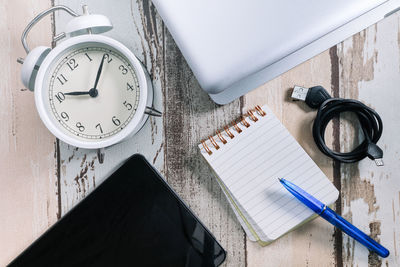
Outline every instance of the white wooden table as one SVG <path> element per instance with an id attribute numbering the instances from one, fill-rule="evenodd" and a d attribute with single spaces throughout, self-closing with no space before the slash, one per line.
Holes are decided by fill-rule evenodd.
<path id="1" fill-rule="evenodd" d="M 165 177 L 168 182 L 189 205 L 222 244 L 229 254 L 224 266 L 400 266 L 400 102 L 400 14 L 395 14 L 279 77 L 228 105 L 216 106 L 201 89 L 153 6 L 146 0 L 120 0 L 116 1 L 74 0 L 0 0 L 0 61 L 2 65 L 0 71 L 0 266 L 5 265 L 101 182 L 105 175 L 116 165 L 134 153 L 142 153 Z M 105 163 L 99 164 L 97 152 L 72 147 L 55 139 L 42 124 L 35 109 L 33 94 L 25 90 L 19 79 L 20 67 L 15 58 L 25 55 L 19 39 L 22 30 L 34 15 L 54 4 L 65 4 L 79 12 L 83 3 L 88 4 L 91 12 L 104 14 L 112 20 L 115 29 L 108 34 L 129 47 L 147 67 L 154 82 L 156 108 L 163 111 L 163 118 L 151 118 L 139 135 L 122 144 L 106 149 Z M 205 162 L 200 158 L 196 147 L 198 142 L 257 104 L 266 104 L 271 107 L 283 123 L 340 190 L 341 196 L 334 207 L 343 216 L 381 242 L 390 250 L 391 254 L 387 259 L 379 258 L 320 219 L 314 220 L 266 247 L 261 247 L 247 239 Z M 384 132 L 379 144 L 384 150 L 385 167 L 377 168 L 372 161 L 364 160 L 358 164 L 340 165 L 320 153 L 312 140 L 311 123 L 316 113 L 304 105 L 289 101 L 289 90 L 295 84 L 309 86 L 320 84 L 331 90 L 332 95 L 358 99 L 377 110 L 384 120 Z M 329 125 L 327 140 L 336 149 L 349 150 L 358 139 L 356 132 L 345 116 Z M 32 46 L 50 44 L 52 35 L 62 29 L 69 17 L 57 14 L 52 20 L 46 19 L 32 32 L 29 40 Z"/>

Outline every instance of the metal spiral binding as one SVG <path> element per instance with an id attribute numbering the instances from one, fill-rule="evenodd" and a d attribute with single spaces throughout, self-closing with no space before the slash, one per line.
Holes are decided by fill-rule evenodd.
<path id="1" fill-rule="evenodd" d="M 256 107 L 255 105 L 255 108 L 261 116 L 265 116 L 266 114 L 258 104 Z"/>
<path id="2" fill-rule="evenodd" d="M 255 122 L 259 120 L 258 119 L 250 109 L 247 113 L 251 119 Z"/>
<path id="3" fill-rule="evenodd" d="M 251 119 L 253 122 L 257 122 L 258 120 L 259 119 L 255 116 L 253 111 L 249 110 L 247 113 L 247 117 Z M 255 107 L 255 112 L 257 112 L 260 116 L 264 117 L 267 113 L 258 105 L 256 106 Z M 208 136 L 209 140 L 216 150 L 220 149 L 220 147 L 212 136 Z M 213 153 L 206 143 L 206 142 L 207 141 L 203 140 L 201 142 L 203 147 L 208 154 L 211 155 Z M 216 134 L 221 142 L 225 145 L 227 141 L 219 130 L 218 131 L 217 129 Z M 240 119 L 241 124 L 247 128 L 248 128 L 252 125 L 250 123 L 246 121 L 246 119 L 243 115 Z M 233 139 L 235 136 L 229 128 L 230 127 L 226 126 L 224 127 L 225 133 L 231 138 L 229 139 Z M 239 135 L 242 131 L 242 130 L 238 125 L 236 121 L 232 121 L 231 124 L 234 128 Z"/>
<path id="4" fill-rule="evenodd" d="M 219 130 L 215 131 L 217 132 L 217 135 L 223 144 L 226 144 L 227 142 L 225 138 L 224 138 Z"/>
<path id="5" fill-rule="evenodd" d="M 239 127 L 235 121 L 232 121 L 231 125 L 232 123 L 232 125 L 239 134 L 242 132 L 241 128 Z"/>
<path id="6" fill-rule="evenodd" d="M 203 139 L 201 142 L 203 146 L 203 147 L 208 154 L 211 155 L 212 153 L 212 152 L 207 145 Z"/>
<path id="7" fill-rule="evenodd" d="M 211 142 L 213 145 L 217 150 L 220 148 L 218 144 L 217 144 L 212 136 L 210 136 L 208 137 Z"/>
<path id="8" fill-rule="evenodd" d="M 224 127 L 225 131 L 232 140 L 234 137 L 234 136 L 231 132 L 229 128 L 229 127 L 226 126 Z"/>
<path id="9" fill-rule="evenodd" d="M 246 128 L 250 127 L 250 124 L 244 119 L 246 118 L 242 116 L 241 118 L 241 122 Z"/>

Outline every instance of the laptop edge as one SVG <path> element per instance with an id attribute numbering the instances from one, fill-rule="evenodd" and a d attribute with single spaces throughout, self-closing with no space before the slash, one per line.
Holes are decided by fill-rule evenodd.
<path id="1" fill-rule="evenodd" d="M 365 13 L 333 31 L 328 33 L 315 41 L 291 54 L 253 74 L 242 79 L 230 86 L 220 93 L 216 94 L 208 94 L 214 102 L 221 105 L 229 103 L 250 91 L 258 87 L 293 68 L 298 65 L 328 49 L 337 44 L 388 16 L 400 10 L 400 0 L 390 0 Z"/>

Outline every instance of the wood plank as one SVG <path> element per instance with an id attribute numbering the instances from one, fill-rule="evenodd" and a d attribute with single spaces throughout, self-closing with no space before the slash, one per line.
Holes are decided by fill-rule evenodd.
<path id="1" fill-rule="evenodd" d="M 267 104 L 295 138 L 329 178 L 333 181 L 333 166 L 332 161 L 320 152 L 313 141 L 311 129 L 315 115 L 315 111 L 310 109 L 305 103 L 291 101 L 290 96 L 293 86 L 297 85 L 309 87 L 316 85 L 321 85 L 328 89 L 332 88 L 332 69 L 330 52 L 326 51 L 255 90 L 245 95 L 244 100 L 243 113 L 257 105 Z M 335 265 L 334 240 L 334 231 L 331 225 L 319 218 L 304 225 L 274 242 L 266 247 L 261 247 L 257 244 L 247 239 L 247 256 L 248 266 L 330 266 Z M 333 134 L 331 126 L 327 130 L 327 143 L 333 143 Z"/>
<path id="2" fill-rule="evenodd" d="M 166 33 L 166 47 L 165 70 L 166 74 L 165 111 L 166 118 L 165 123 L 165 174 L 168 182 L 194 211 L 220 242 L 227 251 L 227 257 L 224 266 L 245 266 L 246 261 L 245 248 L 245 236 L 237 220 L 207 163 L 200 154 L 197 146 L 200 141 L 210 135 L 214 135 L 216 130 L 222 128 L 240 115 L 241 109 L 241 101 L 237 100 L 227 105 L 217 106 L 200 87 L 167 30 Z"/>
<path id="3" fill-rule="evenodd" d="M 35 107 L 33 93 L 26 90 L 20 81 L 21 65 L 16 62 L 17 57 L 26 57 L 25 52 L 20 41 L 22 31 L 31 19 L 41 11 L 51 6 L 51 0 L 29 1 L 18 0 L 12 1 L 0 1 L 0 12 L 2 19 L 0 26 L 0 60 L 3 66 L 0 70 L 0 119 L 1 123 L 0 142 L 0 167 L 1 171 L 0 176 L 0 266 L 6 265 L 52 224 L 56 221 L 58 211 L 55 148 L 55 139 L 44 126 L 40 120 Z M 50 16 L 34 28 L 30 34 L 29 43 L 31 47 L 42 45 L 50 46 L 52 33 Z"/>
<path id="4" fill-rule="evenodd" d="M 385 167 L 376 167 L 373 161 L 366 159 L 357 164 L 349 164 L 343 165 L 341 170 L 342 180 L 342 195 L 343 215 L 358 227 L 378 240 L 390 250 L 391 254 L 388 258 L 383 259 L 374 254 L 370 253 L 362 246 L 347 236 L 343 236 L 343 253 L 344 265 L 349 266 L 400 266 L 400 184 L 398 174 L 400 170 L 400 144 L 398 140 L 400 125 L 400 107 L 398 102 L 400 98 L 399 83 L 400 56 L 399 52 L 400 44 L 400 31 L 399 27 L 400 19 L 400 14 L 396 13 L 375 25 L 347 40 L 339 46 L 338 53 L 340 63 L 340 93 L 341 97 L 358 99 L 374 109 L 381 115 L 384 125 L 383 135 L 378 144 L 384 151 Z M 359 135 L 350 124 L 342 122 L 340 130 L 341 150 L 350 150 L 359 140 Z"/>
<path id="5" fill-rule="evenodd" d="M 60 142 L 60 169 L 62 214 L 69 210 L 106 177 L 115 167 L 135 153 L 141 153 L 159 170 L 163 172 L 164 157 L 162 137 L 163 133 L 163 118 L 150 118 L 140 132 L 134 137 L 129 140 L 106 149 L 104 164 L 99 163 L 97 150 L 79 149 Z M 140 2 L 135 2 L 127 0 L 121 1 L 110 10 L 108 2 L 91 0 L 85 2 L 89 7 L 89 12 L 94 14 L 98 13 L 108 16 L 113 23 L 114 29 L 106 34 L 124 44 L 146 65 L 153 80 L 154 92 L 154 107 L 159 110 L 163 110 L 162 104 L 163 62 L 163 26 L 160 19 L 154 15 L 150 7 Z M 60 12 L 56 17 L 56 31 L 62 31 L 65 25 L 72 18 Z M 79 0 L 72 1 L 60 0 L 55 3 L 66 5 L 81 14 L 82 4 Z"/>

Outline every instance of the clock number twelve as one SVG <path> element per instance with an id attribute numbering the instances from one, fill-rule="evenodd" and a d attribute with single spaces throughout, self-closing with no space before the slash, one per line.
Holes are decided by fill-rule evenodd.
<path id="1" fill-rule="evenodd" d="M 75 60 L 75 58 L 74 60 L 73 58 L 68 61 L 70 62 L 67 62 L 67 66 L 71 69 L 72 72 L 76 67 L 77 69 L 78 65 Z"/>

